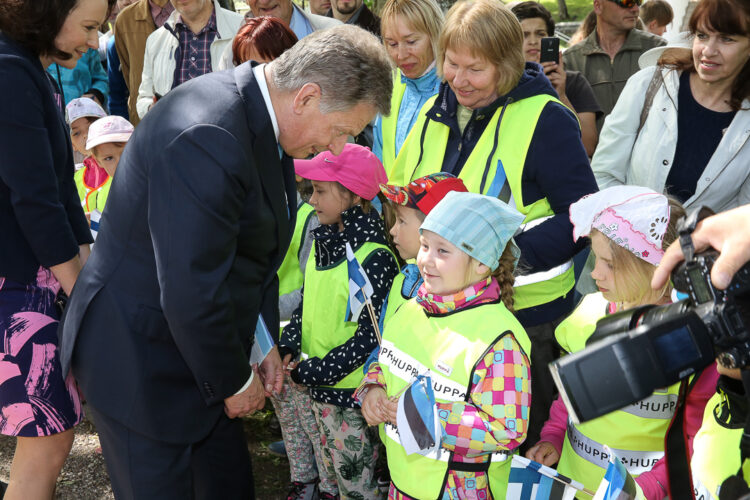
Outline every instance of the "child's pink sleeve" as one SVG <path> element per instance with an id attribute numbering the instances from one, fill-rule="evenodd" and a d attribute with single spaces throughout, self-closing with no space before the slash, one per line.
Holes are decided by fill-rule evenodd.
<path id="1" fill-rule="evenodd" d="M 515 449 L 523 442 L 528 428 L 528 420 L 522 416 L 528 413 L 531 397 L 529 369 L 529 360 L 512 334 L 507 334 L 500 339 L 478 363 L 474 371 L 468 402 L 437 403 L 438 415 L 444 430 L 442 446 L 462 456 L 473 457 L 498 451 Z"/>
<path id="2" fill-rule="evenodd" d="M 568 413 L 566 408 L 560 396 L 558 396 L 553 402 L 550 409 L 549 419 L 545 423 L 540 433 L 540 442 L 545 441 L 551 443 L 559 454 L 561 454 L 564 440 L 567 429 Z M 537 443 L 531 443 L 532 446 Z"/>
<path id="3" fill-rule="evenodd" d="M 369 389 L 374 385 L 385 389 L 385 379 L 381 368 L 380 367 L 378 362 L 373 362 L 370 366 L 362 381 L 359 386 L 355 391 L 352 397 L 361 405 Z"/>

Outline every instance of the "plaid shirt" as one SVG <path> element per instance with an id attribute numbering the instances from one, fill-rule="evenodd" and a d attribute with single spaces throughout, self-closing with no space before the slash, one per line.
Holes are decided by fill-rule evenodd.
<path id="1" fill-rule="evenodd" d="M 187 25 L 183 23 L 181 17 L 178 17 L 175 27 L 179 41 L 176 69 L 172 89 L 185 82 L 212 71 L 210 48 L 218 33 L 216 22 L 216 15 L 214 11 L 205 27 L 197 34 L 193 33 Z"/>

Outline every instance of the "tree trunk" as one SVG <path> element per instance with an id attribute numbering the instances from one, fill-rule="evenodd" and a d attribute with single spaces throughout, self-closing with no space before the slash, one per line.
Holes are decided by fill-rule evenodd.
<path id="1" fill-rule="evenodd" d="M 567 7 L 566 2 L 566 0 L 557 0 L 560 20 L 567 20 L 570 18 Z M 552 36 L 551 33 L 550 36 Z"/>

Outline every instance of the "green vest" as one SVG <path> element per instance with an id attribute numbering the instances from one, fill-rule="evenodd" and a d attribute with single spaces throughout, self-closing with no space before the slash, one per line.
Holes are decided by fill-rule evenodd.
<path id="1" fill-rule="evenodd" d="M 658 390 L 644 400 L 590 421 L 575 425 L 569 419 L 561 456 L 557 468 L 561 474 L 580 482 L 587 488 L 595 491 L 603 478 L 608 464 L 608 457 L 602 445 L 607 444 L 617 455 L 634 478 L 649 469 L 664 456 L 664 438 L 676 406 L 680 383 L 663 390 Z M 584 348 L 587 339 L 594 331 L 597 321 L 607 314 L 607 302 L 601 293 L 587 295 L 573 313 L 556 328 L 556 337 L 561 346 L 570 352 L 575 352 Z M 581 493 L 578 498 L 591 498 Z"/>
<path id="2" fill-rule="evenodd" d="M 85 212 L 91 212 L 95 210 L 102 212 L 104 208 L 108 195 L 111 186 L 112 176 L 109 176 L 103 184 L 97 188 L 93 188 L 85 184 L 84 177 L 85 167 L 76 171 L 74 175 L 74 179 L 76 186 L 83 208 Z"/>
<path id="3" fill-rule="evenodd" d="M 430 371 L 437 403 L 448 403 L 467 400 L 473 369 L 500 337 L 497 332 L 512 332 L 526 354 L 530 355 L 531 343 L 524 329 L 502 303 L 488 303 L 444 316 L 428 317 L 417 301 L 407 301 L 390 320 L 384 331 L 378 362 L 385 378 L 387 396 L 393 396 L 412 381 L 413 376 Z M 443 449 L 426 456 L 417 454 L 405 455 L 394 426 L 380 424 L 381 437 L 385 443 L 391 479 L 398 489 L 413 498 L 423 499 L 442 498 L 451 452 Z M 495 498 L 502 498 L 506 492 L 511 460 L 507 452 L 492 454 L 488 472 L 489 484 Z"/>
<path id="4" fill-rule="evenodd" d="M 315 248 L 310 253 L 305 273 L 304 284 L 301 345 L 302 359 L 312 357 L 323 358 L 333 349 L 343 344 L 354 336 L 358 323 L 344 321 L 346 314 L 349 295 L 349 284 L 347 260 L 345 257 L 340 261 L 330 266 L 324 267 L 316 267 Z M 366 242 L 354 252 L 357 261 L 364 267 L 370 254 L 379 249 L 386 249 L 396 263 L 396 259 L 388 247 L 379 243 Z M 361 366 L 355 369 L 332 387 L 336 389 L 356 389 L 362 380 L 363 375 Z M 360 313 L 367 315 L 368 311 L 364 310 Z"/>
<path id="5" fill-rule="evenodd" d="M 298 205 L 296 222 L 294 231 L 289 248 L 281 265 L 278 272 L 279 284 L 279 295 L 285 295 L 294 291 L 302 287 L 304 280 L 304 276 L 300 268 L 299 255 L 308 225 L 310 219 L 315 213 L 314 208 L 307 203 L 302 202 Z"/>
<path id="6" fill-rule="evenodd" d="M 403 97 L 406 89 L 406 83 L 402 83 L 400 72 L 397 68 L 392 75 L 394 84 L 391 101 L 391 113 L 387 116 L 381 116 L 382 150 L 382 162 L 386 173 L 392 167 L 396 159 L 395 142 L 396 131 L 398 119 L 398 115 Z"/>
<path id="7" fill-rule="evenodd" d="M 732 475 L 736 474 L 740 466 L 741 455 L 739 447 L 743 431 L 742 425 L 744 421 L 739 423 L 739 428 L 734 429 L 726 428 L 716 421 L 715 412 L 719 412 L 723 397 L 721 393 L 716 393 L 706 404 L 702 426 L 696 435 L 693 442 L 693 455 L 691 461 L 691 468 L 696 500 L 714 500 L 719 498 L 719 490 L 722 483 Z M 746 461 L 743 465 L 743 477 L 750 485 L 750 462 Z"/>
<path id="8" fill-rule="evenodd" d="M 554 214 L 547 199 L 543 198 L 528 205 L 524 203 L 522 189 L 522 175 L 528 149 L 542 111 L 549 102 L 560 102 L 550 95 L 537 95 L 500 107 L 495 113 L 468 158 L 458 177 L 462 179 L 470 192 L 485 194 L 497 193 L 524 215 L 527 230 Z M 433 106 L 436 96 L 426 102 L 415 125 L 407 138 L 389 175 L 389 183 L 404 185 L 417 178 L 440 171 L 443 161 L 450 130 L 446 125 L 427 119 L 426 112 Z M 573 264 L 569 262 L 550 270 L 517 278 L 514 296 L 514 308 L 518 310 L 547 303 L 568 293 L 574 286 Z M 507 180 L 502 185 L 493 184 L 498 170 L 504 171 Z"/>

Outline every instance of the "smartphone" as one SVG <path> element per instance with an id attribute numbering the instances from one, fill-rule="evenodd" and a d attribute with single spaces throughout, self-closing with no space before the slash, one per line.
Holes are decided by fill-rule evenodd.
<path id="1" fill-rule="evenodd" d="M 559 38 L 555 37 L 546 37 L 541 39 L 540 63 L 548 62 L 552 62 L 559 63 Z"/>

